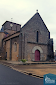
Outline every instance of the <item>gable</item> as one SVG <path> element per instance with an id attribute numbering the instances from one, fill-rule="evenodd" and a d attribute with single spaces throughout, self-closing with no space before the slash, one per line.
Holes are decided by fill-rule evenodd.
<path id="1" fill-rule="evenodd" d="M 28 42 L 35 42 L 33 43 L 37 42 L 36 38 L 37 40 L 37 31 L 38 33 L 38 43 L 42 43 L 47 44 L 49 37 L 50 33 L 44 22 L 41 17 L 39 13 L 36 13 L 27 23 L 23 26 L 21 30 L 23 34 L 25 34 L 26 37 Z"/>
<path id="2" fill-rule="evenodd" d="M 32 30 L 32 31 L 35 30 L 41 30 L 48 31 L 49 33 L 49 31 L 47 27 L 41 17 L 39 13 L 37 13 L 25 24 L 22 28 L 22 30 Z M 33 28 L 34 28 L 35 29 L 33 29 Z"/>

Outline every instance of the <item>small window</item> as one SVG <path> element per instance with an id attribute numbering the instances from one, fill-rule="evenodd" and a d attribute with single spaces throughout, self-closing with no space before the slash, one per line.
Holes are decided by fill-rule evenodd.
<path id="1" fill-rule="evenodd" d="M 37 37 L 36 41 L 38 42 L 38 32 L 37 30 L 37 34 L 36 39 Z"/>
<path id="2" fill-rule="evenodd" d="M 17 49 L 17 43 L 15 41 L 14 46 L 14 50 L 16 53 Z"/>

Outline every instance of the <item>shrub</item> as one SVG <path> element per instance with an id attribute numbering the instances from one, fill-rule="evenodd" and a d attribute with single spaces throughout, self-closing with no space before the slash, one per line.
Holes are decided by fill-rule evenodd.
<path id="1" fill-rule="evenodd" d="M 28 61 L 25 59 L 20 60 L 23 62 L 24 62 Z"/>

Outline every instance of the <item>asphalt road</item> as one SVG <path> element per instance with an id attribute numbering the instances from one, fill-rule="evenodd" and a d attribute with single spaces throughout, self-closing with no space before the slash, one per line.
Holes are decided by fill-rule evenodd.
<path id="1" fill-rule="evenodd" d="M 16 71 L 6 66 L 0 64 L 0 85 L 43 85 L 43 79 L 39 79 L 31 76 L 30 75 L 26 75 L 22 73 Z"/>

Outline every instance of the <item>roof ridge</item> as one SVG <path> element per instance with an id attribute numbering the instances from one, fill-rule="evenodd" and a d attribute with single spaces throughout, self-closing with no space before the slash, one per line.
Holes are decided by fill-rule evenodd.
<path id="1" fill-rule="evenodd" d="M 43 23 L 48 31 L 49 33 L 49 31 L 45 23 L 44 22 L 44 21 L 38 12 L 36 13 L 25 23 L 22 27 L 23 28 L 33 17 L 37 14 L 38 14 Z"/>
<path id="2" fill-rule="evenodd" d="M 23 28 L 34 16 L 38 13 L 36 13 L 25 23 L 22 27 Z"/>
<path id="3" fill-rule="evenodd" d="M 12 24 L 20 25 L 20 26 L 22 25 L 14 22 L 9 21 L 5 21 L 3 25 L 2 26 L 7 22 L 14 23 Z"/>
<path id="4" fill-rule="evenodd" d="M 47 29 L 49 31 L 44 21 L 39 13 L 38 14 L 41 19 L 43 23 Z"/>

